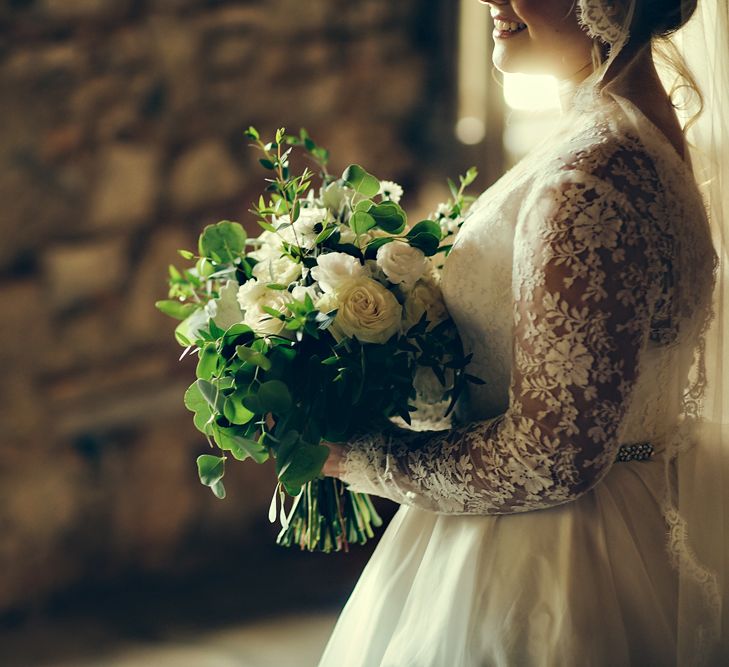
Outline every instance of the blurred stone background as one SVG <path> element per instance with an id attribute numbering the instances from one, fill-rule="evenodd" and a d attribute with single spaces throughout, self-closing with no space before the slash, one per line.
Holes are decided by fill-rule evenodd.
<path id="1" fill-rule="evenodd" d="M 256 588 L 259 598 L 278 593 L 292 605 L 344 601 L 373 544 L 347 556 L 298 554 L 271 547 L 277 531 L 264 520 L 274 485 L 273 472 L 250 463 L 229 467 L 227 500 L 220 502 L 196 480 L 195 457 L 207 448 L 182 403 L 183 391 L 193 378 L 193 360 L 177 361 L 181 349 L 172 341 L 173 322 L 153 309 L 154 300 L 166 297 L 166 266 L 184 263 L 175 250 L 192 247 L 203 225 L 225 218 L 243 222 L 254 232 L 247 209 L 263 188 L 263 172 L 241 133 L 251 123 L 268 136 L 279 126 L 304 127 L 333 153 L 333 170 L 355 161 L 409 189 L 406 207 L 422 207 L 442 193 L 424 194 L 425 183 L 456 175 L 476 159 L 453 141 L 453 62 L 457 3 L 443 0 L 4 0 L 0 5 L 0 333 L 0 618 L 15 630 L 80 596 L 103 606 L 109 599 L 88 591 L 111 591 L 129 581 L 169 581 L 176 591 L 206 589 L 195 574 L 236 565 L 240 588 L 257 571 L 270 585 Z M 327 573 L 332 584 L 313 586 L 311 573 Z"/>

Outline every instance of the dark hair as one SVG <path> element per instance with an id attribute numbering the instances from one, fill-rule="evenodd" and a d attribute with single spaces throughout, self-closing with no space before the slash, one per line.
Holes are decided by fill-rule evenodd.
<path id="1" fill-rule="evenodd" d="M 690 20 L 696 10 L 698 0 L 639 0 L 636 4 L 636 11 L 631 28 L 631 34 L 640 39 L 647 39 L 667 37 L 678 30 Z"/>

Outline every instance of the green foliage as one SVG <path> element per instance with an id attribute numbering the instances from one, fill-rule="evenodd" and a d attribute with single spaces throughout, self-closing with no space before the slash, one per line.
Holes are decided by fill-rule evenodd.
<path id="1" fill-rule="evenodd" d="M 432 256 L 438 251 L 438 247 L 441 239 L 441 229 L 437 222 L 429 220 L 425 220 L 416 224 L 407 234 L 407 238 L 411 246 L 418 248 L 427 256 Z"/>
<path id="2" fill-rule="evenodd" d="M 370 198 L 376 196 L 380 189 L 380 181 L 360 166 L 355 164 L 346 168 L 342 176 L 343 181 L 357 194 L 364 198 Z"/>
<path id="3" fill-rule="evenodd" d="M 211 258 L 218 263 L 232 263 L 243 253 L 246 241 L 246 232 L 238 222 L 222 221 L 213 225 L 206 226 L 199 240 L 199 251 L 202 256 Z"/>
<path id="4" fill-rule="evenodd" d="M 470 358 L 464 355 L 452 320 L 434 327 L 423 318 L 407 332 L 379 345 L 335 339 L 337 308 L 319 312 L 309 292 L 290 292 L 294 287 L 309 288 L 320 253 L 343 252 L 363 263 L 376 258 L 378 249 L 395 240 L 413 245 L 429 256 L 447 252 L 449 238 L 443 238 L 444 220 L 459 221 L 471 200 L 464 192 L 477 176 L 471 169 L 456 183 L 449 181 L 452 199 L 432 220 L 423 220 L 409 229 L 405 210 L 381 191 L 380 181 L 358 164 L 350 165 L 338 179 L 327 172 L 329 153 L 304 130 L 293 136 L 280 127 L 271 141 L 265 141 L 253 126 L 244 133 L 258 151 L 267 186 L 252 209 L 262 229 L 280 239 L 280 256 L 303 266 L 295 281 L 275 275 L 260 285 L 285 301 L 260 302 L 257 307 L 282 324 L 280 334 L 262 335 L 237 318 L 244 318 L 236 297 L 240 286 L 260 275 L 254 268 L 272 249 L 267 245 L 262 253 L 248 254 L 265 240 L 248 238 L 240 223 L 225 220 L 202 229 L 196 251 L 178 250 L 188 267 L 168 266 L 169 297 L 155 304 L 161 312 L 178 320 L 174 336 L 185 349 L 182 356 L 196 355 L 196 381 L 185 391 L 184 402 L 213 451 L 223 455 L 206 454 L 197 459 L 199 478 L 219 498 L 226 496 L 223 484 L 226 456 L 261 463 L 273 457 L 278 478 L 286 493 L 297 496 L 291 524 L 279 534 L 279 543 L 328 550 L 367 540 L 380 520 L 366 496 L 345 492 L 339 482 L 320 478 L 329 451 L 321 441 L 346 441 L 357 433 L 373 430 L 396 416 L 410 422 L 414 395 L 413 378 L 419 366 L 431 368 L 441 383 L 451 410 L 467 384 L 480 381 L 465 371 Z M 323 193 L 316 197 L 315 172 L 308 168 L 295 174 L 290 159 L 295 148 L 316 165 Z M 389 286 L 401 304 L 406 297 L 401 287 Z M 311 229 L 310 207 L 316 207 L 320 216 Z"/>
<path id="5" fill-rule="evenodd" d="M 197 458 L 197 464 L 199 477 L 202 484 L 211 488 L 214 494 L 220 499 L 225 498 L 226 492 L 222 480 L 225 470 L 225 457 L 218 457 L 210 455 L 202 455 Z"/>
<path id="6" fill-rule="evenodd" d="M 183 320 L 199 309 L 199 305 L 192 303 L 185 303 L 175 300 L 163 300 L 155 302 L 155 307 L 164 314 L 179 320 Z"/>

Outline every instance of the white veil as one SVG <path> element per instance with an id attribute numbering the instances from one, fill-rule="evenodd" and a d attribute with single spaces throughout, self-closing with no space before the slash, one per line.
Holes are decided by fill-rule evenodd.
<path id="1" fill-rule="evenodd" d="M 695 177 L 705 202 L 714 248 L 719 259 L 715 266 L 715 287 L 710 309 L 706 300 L 705 316 L 692 337 L 698 342 L 677 355 L 677 363 L 690 370 L 688 388 L 677 387 L 677 399 L 682 417 L 681 426 L 668 440 L 666 462 L 666 495 L 663 511 L 667 524 L 668 548 L 679 575 L 677 633 L 677 666 L 729 664 L 729 602 L 726 585 L 729 569 L 729 346 L 729 116 L 729 0 L 699 0 L 696 12 L 688 23 L 670 37 L 654 42 L 654 55 L 661 51 L 672 54 L 674 62 L 688 67 L 703 96 L 703 111 L 697 116 L 699 101 L 685 81 L 674 97 L 687 103 L 678 105 Z M 596 84 L 620 104 L 620 86 L 613 81 L 602 86 L 603 77 L 615 60 L 621 58 L 621 72 L 628 52 L 622 53 L 630 35 L 629 27 L 641 4 L 652 0 L 579 0 L 580 20 L 595 39 L 609 46 L 607 59 L 587 83 L 590 90 Z M 715 261 L 709 254 L 707 264 Z"/>

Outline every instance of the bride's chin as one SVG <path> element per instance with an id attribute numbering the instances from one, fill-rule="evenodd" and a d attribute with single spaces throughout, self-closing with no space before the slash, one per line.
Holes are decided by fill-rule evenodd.
<path id="1" fill-rule="evenodd" d="M 545 72 L 545 66 L 544 62 L 539 62 L 530 57 L 526 54 L 515 49 L 506 48 L 497 44 L 494 48 L 492 59 L 493 65 L 501 72 L 505 74 L 543 74 L 552 72 Z"/>

